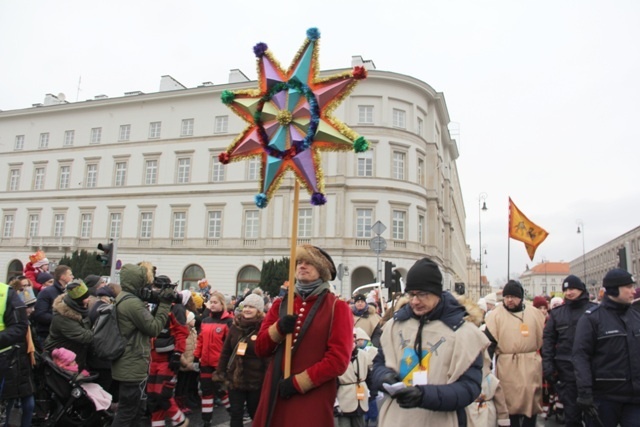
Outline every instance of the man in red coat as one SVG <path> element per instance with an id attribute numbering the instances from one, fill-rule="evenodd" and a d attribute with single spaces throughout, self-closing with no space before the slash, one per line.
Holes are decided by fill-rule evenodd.
<path id="1" fill-rule="evenodd" d="M 336 378 L 347 370 L 353 346 L 353 317 L 347 303 L 340 300 L 330 292 L 329 280 L 335 280 L 336 270 L 331 257 L 322 249 L 309 245 L 297 247 L 296 260 L 296 277 L 293 315 L 286 315 L 286 298 L 276 299 L 263 322 L 255 344 L 255 352 L 260 357 L 274 357 L 269 365 L 262 388 L 261 398 L 253 425 L 257 427 L 280 427 L 299 426 L 302 419 L 307 427 L 333 426 L 333 405 L 337 394 Z M 291 376 L 283 380 L 285 335 L 289 333 L 293 334 L 291 365 Z"/>

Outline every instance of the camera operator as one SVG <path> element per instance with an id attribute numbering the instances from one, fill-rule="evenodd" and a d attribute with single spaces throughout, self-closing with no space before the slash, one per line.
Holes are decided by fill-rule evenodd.
<path id="1" fill-rule="evenodd" d="M 143 262 L 138 265 L 130 264 L 124 265 L 120 273 L 122 291 L 116 298 L 118 322 L 121 334 L 128 340 L 127 346 L 123 355 L 112 363 L 112 379 L 119 381 L 119 403 L 112 427 L 136 427 L 140 425 L 140 418 L 144 410 L 143 399 L 145 395 L 146 383 L 149 370 L 151 346 L 151 339 L 159 334 L 168 320 L 168 314 L 175 296 L 175 290 L 169 287 L 158 292 L 158 307 L 153 314 L 147 309 L 146 302 L 141 299 L 143 289 L 154 281 L 153 268 L 149 263 Z"/>
<path id="2" fill-rule="evenodd" d="M 181 355 L 185 350 L 188 333 L 185 305 L 192 296 L 189 290 L 175 293 L 172 307 L 164 327 L 158 336 L 152 340 L 151 363 L 147 388 L 148 401 L 147 405 L 151 415 L 152 425 L 160 425 L 164 426 L 165 418 L 171 418 L 173 426 L 187 426 L 189 421 L 174 399 L 174 392 L 177 382 L 177 373 L 180 367 Z M 168 276 L 157 276 L 154 281 L 152 291 L 152 300 L 155 301 L 155 295 L 161 295 L 164 290 L 169 288 L 175 291 L 177 283 L 172 283 Z"/>

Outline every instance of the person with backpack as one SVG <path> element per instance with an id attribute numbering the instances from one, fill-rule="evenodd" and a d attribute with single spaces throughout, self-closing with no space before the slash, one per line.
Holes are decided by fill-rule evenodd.
<path id="1" fill-rule="evenodd" d="M 150 286 L 154 279 L 153 266 L 145 261 L 139 265 L 125 264 L 120 271 L 120 277 L 122 290 L 115 300 L 119 328 L 121 335 L 127 338 L 127 344 L 123 354 L 117 359 L 112 362 L 112 379 L 119 381 L 119 399 L 118 408 L 111 427 L 138 427 L 144 409 L 143 405 L 150 362 L 151 338 L 157 336 L 163 328 L 168 319 L 168 315 L 174 296 L 174 290 L 170 288 L 162 290 L 159 295 L 159 303 L 153 315 L 147 308 L 147 304 L 140 297 L 143 288 Z"/>

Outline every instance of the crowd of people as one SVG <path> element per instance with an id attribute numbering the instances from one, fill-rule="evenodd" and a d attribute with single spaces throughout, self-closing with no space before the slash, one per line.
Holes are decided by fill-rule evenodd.
<path id="1" fill-rule="evenodd" d="M 60 265 L 50 272 L 43 252 L 34 253 L 23 274 L 0 286 L 0 373 L 7 420 L 16 403 L 21 409 L 21 426 L 32 426 L 35 402 L 38 356 L 45 353 L 64 372 L 94 379 L 82 387 L 96 409 L 105 411 L 112 419 L 111 426 L 139 426 L 143 417 L 148 417 L 152 427 L 190 425 L 189 413 L 199 410 L 205 427 L 210 425 L 215 406 L 228 410 L 231 427 L 238 427 L 251 420 L 256 427 L 321 426 L 357 427 L 376 426 L 535 426 L 538 418 L 556 414 L 568 426 L 640 426 L 640 365 L 634 362 L 640 352 L 640 306 L 640 296 L 631 273 L 616 267 L 603 277 L 604 294 L 600 302 L 592 302 L 584 282 L 572 274 L 562 282 L 563 297 L 536 296 L 529 301 L 521 284 L 510 279 L 498 293 L 490 293 L 478 301 L 444 290 L 440 267 L 430 258 L 418 259 L 407 273 L 405 292 L 386 304 L 376 291 L 344 298 L 334 293 L 330 284 L 337 274 L 331 255 L 319 247 L 304 245 L 297 247 L 292 299 L 286 289 L 273 298 L 256 288 L 235 297 L 222 294 L 204 278 L 195 289 L 177 290 L 176 284 L 147 262 L 122 266 L 119 285 L 95 275 L 76 279 L 70 266 Z M 115 360 L 100 358 L 94 346 L 94 327 L 105 307 L 114 304 L 119 331 L 127 346 Z"/>

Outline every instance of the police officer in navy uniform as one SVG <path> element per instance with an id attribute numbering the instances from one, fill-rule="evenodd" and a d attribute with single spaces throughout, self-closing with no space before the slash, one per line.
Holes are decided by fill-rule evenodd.
<path id="1" fill-rule="evenodd" d="M 0 282 L 0 393 L 4 382 L 5 370 L 9 369 L 14 353 L 14 345 L 24 341 L 27 332 L 28 324 L 25 304 L 19 297 L 15 290 L 6 284 Z"/>
<path id="2" fill-rule="evenodd" d="M 564 294 L 564 304 L 551 310 L 544 329 L 542 353 L 544 377 L 549 384 L 554 384 L 560 400 L 564 404 L 565 423 L 567 427 L 582 427 L 582 412 L 576 403 L 577 391 L 572 352 L 576 330 L 576 326 L 580 317 L 589 309 L 594 308 L 597 304 L 590 302 L 586 286 L 581 279 L 574 275 L 569 275 L 563 280 L 562 287 Z"/>
<path id="3" fill-rule="evenodd" d="M 608 271 L 603 280 L 606 293 L 600 306 L 587 310 L 578 322 L 573 350 L 573 354 L 578 395 L 577 403 L 587 414 L 585 420 L 588 426 L 616 426 L 627 427 L 640 425 L 640 352 L 640 313 L 630 308 L 634 298 L 634 287 L 635 281 L 632 275 L 624 269 L 616 268 Z"/>

